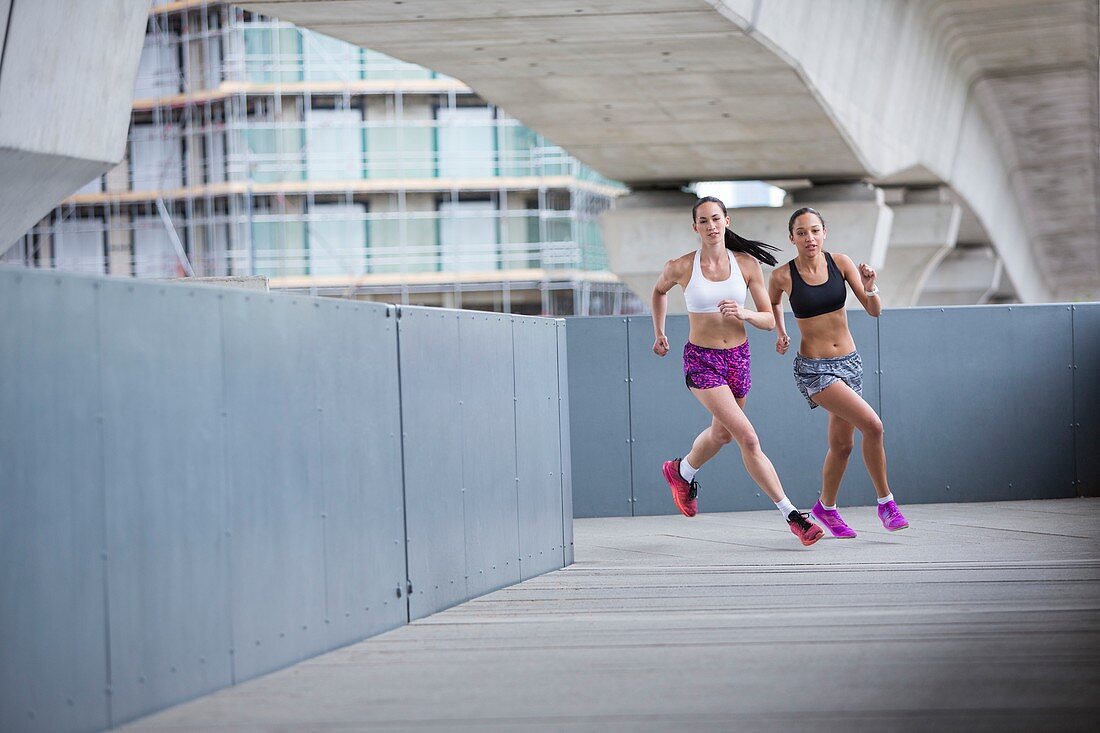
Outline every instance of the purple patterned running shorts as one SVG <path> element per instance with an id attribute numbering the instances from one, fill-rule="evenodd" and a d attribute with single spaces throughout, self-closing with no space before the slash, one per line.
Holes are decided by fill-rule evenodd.
<path id="1" fill-rule="evenodd" d="M 700 389 L 707 389 L 728 385 L 736 398 L 746 397 L 751 387 L 750 356 L 748 341 L 736 347 L 729 349 L 714 349 L 697 346 L 689 342 L 685 344 L 683 358 L 686 387 Z"/>

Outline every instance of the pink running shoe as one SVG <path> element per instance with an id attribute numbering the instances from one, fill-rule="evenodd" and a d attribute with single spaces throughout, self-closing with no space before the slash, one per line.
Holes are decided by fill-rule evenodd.
<path id="1" fill-rule="evenodd" d="M 909 524 L 898 508 L 895 501 L 891 500 L 883 504 L 879 504 L 877 510 L 879 518 L 885 529 L 892 532 L 907 528 Z"/>
<path id="2" fill-rule="evenodd" d="M 809 546 L 817 542 L 823 536 L 824 532 L 815 524 L 808 519 L 809 513 L 794 511 L 789 513 L 787 520 L 792 533 L 799 538 L 803 545 Z"/>
<path id="3" fill-rule="evenodd" d="M 812 515 L 827 528 L 834 537 L 843 539 L 856 537 L 857 533 L 847 525 L 840 515 L 838 511 L 825 509 L 824 505 L 819 500 L 815 504 L 811 511 Z"/>
<path id="4" fill-rule="evenodd" d="M 697 514 L 697 503 L 698 483 L 693 480 L 690 484 L 684 480 L 679 471 L 681 460 L 680 458 L 664 462 L 663 467 L 663 473 L 667 483 L 670 487 L 675 504 L 683 515 L 691 518 Z"/>

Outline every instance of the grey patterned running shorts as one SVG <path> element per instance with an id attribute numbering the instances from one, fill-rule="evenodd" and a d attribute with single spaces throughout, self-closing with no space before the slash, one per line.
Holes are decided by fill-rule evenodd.
<path id="1" fill-rule="evenodd" d="M 862 361 L 857 351 L 843 356 L 827 358 L 813 359 L 797 355 L 794 360 L 794 376 L 796 384 L 812 409 L 818 406 L 811 398 L 837 381 L 843 381 L 857 394 L 862 396 L 863 376 Z"/>

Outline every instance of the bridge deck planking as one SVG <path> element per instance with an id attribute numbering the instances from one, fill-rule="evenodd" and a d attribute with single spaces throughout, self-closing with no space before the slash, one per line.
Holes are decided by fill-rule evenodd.
<path id="1" fill-rule="evenodd" d="M 136 722 L 126 731 L 461 730 L 782 730 L 809 724 L 819 731 L 888 726 L 896 730 L 956 729 L 1085 730 L 1100 708 L 1095 694 L 1100 685 L 1100 498 L 1045 501 L 924 505 L 904 508 L 913 527 L 895 535 L 881 530 L 870 507 L 848 509 L 845 516 L 861 535 L 853 541 L 826 539 L 810 549 L 800 547 L 772 512 L 576 520 L 577 563 L 287 669 Z"/>

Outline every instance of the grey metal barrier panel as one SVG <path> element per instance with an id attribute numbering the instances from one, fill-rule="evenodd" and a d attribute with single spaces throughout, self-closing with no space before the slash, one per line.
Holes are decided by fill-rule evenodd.
<path id="1" fill-rule="evenodd" d="M 108 685 L 103 462 L 100 447 L 99 347 L 96 310 L 99 279 L 0 267 L 0 455 L 0 644 L 0 731 L 97 731 L 110 725 Z"/>
<path id="2" fill-rule="evenodd" d="M 630 396 L 635 513 L 639 515 L 673 514 L 677 511 L 661 472 L 663 461 L 687 455 L 697 435 L 712 424 L 712 417 L 687 388 L 682 368 L 682 351 L 688 337 L 688 315 L 669 316 L 665 322 L 671 350 L 663 359 L 652 352 L 654 337 L 651 316 L 630 317 Z M 821 464 L 827 449 L 827 417 L 821 409 L 811 410 L 793 382 L 792 363 L 800 339 L 794 317 L 788 314 L 786 324 L 793 343 L 786 356 L 775 353 L 775 333 L 748 327 L 752 384 L 744 407 L 765 452 L 774 465 L 788 497 L 799 507 L 811 507 L 821 487 Z M 763 509 L 773 505 L 745 471 L 737 443 L 730 443 L 700 469 L 697 479 L 700 483 L 699 512 Z M 864 313 L 851 313 L 848 320 L 865 368 L 864 396 L 876 410 L 878 401 L 876 321 Z M 847 503 L 866 503 L 874 501 L 874 491 L 858 457 L 858 445 L 841 489 Z"/>
<path id="3" fill-rule="evenodd" d="M 407 605 L 396 598 L 396 590 L 406 578 L 397 350 L 397 328 L 395 309 L 373 304 L 324 299 L 315 301 L 313 335 L 320 343 L 316 351 L 316 389 L 320 420 L 321 466 L 324 538 L 327 648 L 338 647 L 407 623 Z"/>
<path id="4" fill-rule="evenodd" d="M 557 346 L 558 322 L 548 319 L 515 317 L 513 323 L 515 351 L 515 443 L 517 452 L 519 501 L 518 509 L 521 575 L 525 579 L 562 567 L 564 555 L 563 498 L 560 473 L 562 464 Z"/>
<path id="5" fill-rule="evenodd" d="M 220 302 L 214 289 L 107 279 L 100 282 L 97 312 L 101 367 L 102 433 L 106 501 L 112 725 L 117 725 L 176 702 L 232 684 L 228 539 L 225 532 L 229 526 L 222 383 L 222 337 Z"/>
<path id="6" fill-rule="evenodd" d="M 564 566 L 574 563 L 573 511 L 571 465 L 571 444 L 569 414 L 569 392 L 567 338 L 567 323 L 565 319 L 558 319 L 557 340 L 559 427 L 560 471 L 562 499 L 562 514 L 563 556 Z"/>
<path id="7" fill-rule="evenodd" d="M 459 358 L 453 373 L 448 374 L 446 365 L 438 376 L 459 400 L 459 422 L 452 427 L 454 437 L 461 442 L 461 472 L 455 479 L 461 488 L 462 507 L 459 527 L 463 540 L 458 546 L 448 548 L 436 547 L 433 552 L 464 552 L 465 597 L 475 597 L 521 580 L 519 513 L 522 501 L 517 469 L 515 380 L 514 371 L 513 324 L 510 315 L 460 312 L 453 315 L 458 324 Z M 430 461 L 433 446 L 415 443 L 410 435 L 406 450 L 422 453 Z M 436 583 L 450 578 L 410 576 L 416 594 L 421 584 Z M 431 498 L 431 487 L 424 487 L 426 500 Z M 407 311 L 402 308 L 402 330 Z M 407 392 L 406 399 L 421 399 Z M 402 367 L 412 366 L 407 360 Z"/>
<path id="8" fill-rule="evenodd" d="M 629 373 L 627 339 L 627 319 L 622 317 L 567 318 L 566 334 L 569 383 L 569 419 L 572 495 L 575 517 L 628 516 L 632 515 Z"/>
<path id="9" fill-rule="evenodd" d="M 1100 496 L 1100 303 L 1072 305 L 1074 402 L 1076 474 L 1078 493 L 1082 496 Z"/>
<path id="10" fill-rule="evenodd" d="M 881 389 L 891 484 L 898 499 L 906 503 L 949 501 L 985 501 L 1028 498 L 1062 498 L 1076 495 L 1074 469 L 1072 311 L 1065 305 L 895 309 L 885 311 L 881 318 Z"/>
<path id="11" fill-rule="evenodd" d="M 234 679 L 240 681 L 319 653 L 346 641 L 406 622 L 406 604 L 396 595 L 405 578 L 400 480 L 395 439 L 400 420 L 394 395 L 384 392 L 394 387 L 396 331 L 384 305 L 331 303 L 314 298 L 226 291 L 223 297 L 228 473 L 231 519 L 230 543 Z"/>
<path id="12" fill-rule="evenodd" d="M 408 598 L 409 619 L 416 619 L 460 602 L 467 597 L 462 484 L 464 449 L 461 424 L 462 410 L 458 369 L 461 359 L 458 312 L 404 307 L 399 310 L 399 354 L 401 389 L 408 576 L 414 587 Z"/>

